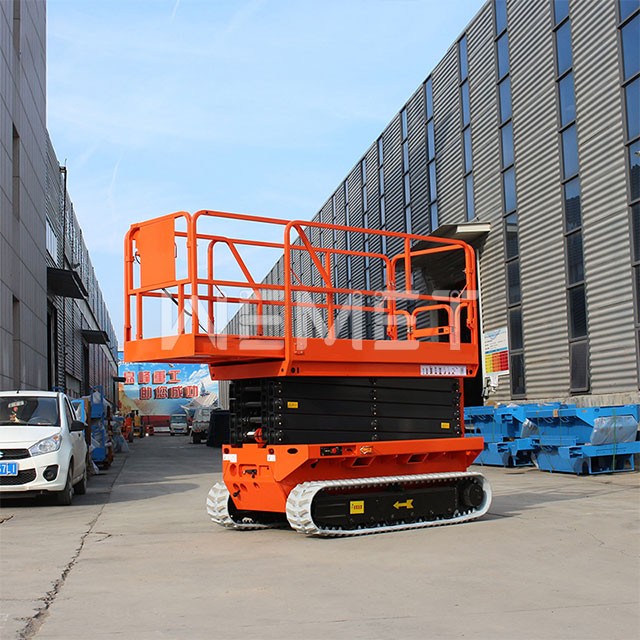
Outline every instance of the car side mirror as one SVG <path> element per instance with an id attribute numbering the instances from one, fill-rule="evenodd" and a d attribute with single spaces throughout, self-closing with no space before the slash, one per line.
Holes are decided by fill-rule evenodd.
<path id="1" fill-rule="evenodd" d="M 84 431 L 86 427 L 85 423 L 81 421 L 77 420 L 73 420 L 70 426 L 70 431 L 73 432 L 77 432 Z"/>

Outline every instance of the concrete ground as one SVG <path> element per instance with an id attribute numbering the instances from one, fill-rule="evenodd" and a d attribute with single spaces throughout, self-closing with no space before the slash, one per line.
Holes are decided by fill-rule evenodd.
<path id="1" fill-rule="evenodd" d="M 212 525 L 205 512 L 205 497 L 212 483 L 220 478 L 220 450 L 189 443 L 186 436 L 162 436 L 135 441 L 129 454 L 118 454 L 112 468 L 91 480 L 86 496 L 77 496 L 71 508 L 31 501 L 5 502 L 0 509 L 0 638 L 56 639 L 117 638 L 136 639 L 341 639 L 438 638 L 625 639 L 640 636 L 640 473 L 588 477 L 548 474 L 532 469 L 483 469 L 494 487 L 494 504 L 483 520 L 462 525 L 344 539 L 311 539 L 289 530 L 234 532 Z"/>

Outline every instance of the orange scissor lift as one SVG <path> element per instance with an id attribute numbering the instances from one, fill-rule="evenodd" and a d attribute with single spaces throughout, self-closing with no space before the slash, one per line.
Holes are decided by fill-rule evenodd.
<path id="1" fill-rule="evenodd" d="M 349 535 L 416 528 L 472 520 L 487 512 L 491 499 L 491 489 L 483 475 L 466 470 L 483 448 L 483 438 L 464 438 L 462 380 L 477 373 L 478 359 L 475 257 L 471 247 L 457 240 L 315 222 L 285 220 L 213 211 L 180 212 L 132 225 L 125 239 L 125 357 L 127 361 L 208 363 L 213 380 L 230 380 L 231 437 L 223 447 L 223 483 L 214 484 L 206 503 L 213 522 L 235 529 L 263 528 L 287 523 L 307 535 Z M 430 264 L 447 263 L 462 279 L 457 291 L 420 291 L 416 280 L 423 281 Z M 255 278 L 256 263 L 267 269 L 280 256 L 275 274 Z M 342 283 L 359 280 L 362 285 L 357 291 Z M 237 235 L 240 226 L 249 230 Z"/>

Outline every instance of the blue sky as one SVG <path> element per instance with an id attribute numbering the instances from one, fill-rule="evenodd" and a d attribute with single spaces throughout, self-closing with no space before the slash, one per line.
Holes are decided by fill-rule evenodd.
<path id="1" fill-rule="evenodd" d="M 131 223 L 178 210 L 214 209 L 288 218 L 311 218 L 446 52 L 484 2 L 476 0 L 70 0 L 47 1 L 48 128 L 59 159 L 69 169 L 69 190 L 118 338 L 122 341 L 122 239 Z"/>

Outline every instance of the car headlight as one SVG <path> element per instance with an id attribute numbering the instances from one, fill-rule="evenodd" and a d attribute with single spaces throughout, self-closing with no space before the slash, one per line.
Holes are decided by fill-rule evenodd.
<path id="1" fill-rule="evenodd" d="M 34 456 L 53 452 L 58 450 L 61 446 L 62 438 L 60 434 L 56 434 L 38 442 L 29 448 L 30 456 Z"/>

